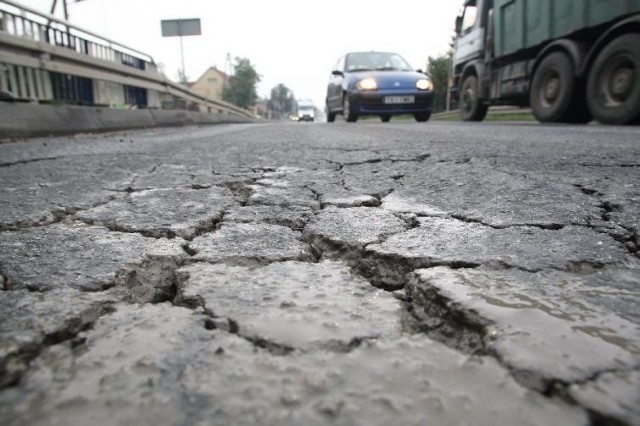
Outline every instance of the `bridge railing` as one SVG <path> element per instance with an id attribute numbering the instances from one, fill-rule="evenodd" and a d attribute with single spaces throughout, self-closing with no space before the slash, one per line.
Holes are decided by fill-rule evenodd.
<path id="1" fill-rule="evenodd" d="M 155 62 L 151 56 L 92 32 L 78 27 L 69 22 L 35 10 L 11 0 L 0 0 L 0 90 L 10 93 L 15 99 L 49 103 L 114 106 L 124 108 L 160 108 L 170 106 L 209 112 L 235 114 L 250 117 L 250 112 L 225 102 L 204 97 L 191 91 L 186 87 L 171 81 L 158 72 Z"/>

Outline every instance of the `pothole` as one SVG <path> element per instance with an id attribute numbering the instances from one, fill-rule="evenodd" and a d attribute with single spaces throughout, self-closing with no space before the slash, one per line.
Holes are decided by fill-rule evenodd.
<path id="1" fill-rule="evenodd" d="M 134 303 L 160 303 L 174 300 L 177 290 L 176 270 L 185 264 L 183 260 L 179 260 L 171 257 L 152 257 L 144 260 L 140 263 L 126 266 L 118 273 L 115 279 L 115 284 L 126 289 L 127 294 L 126 301 Z"/>

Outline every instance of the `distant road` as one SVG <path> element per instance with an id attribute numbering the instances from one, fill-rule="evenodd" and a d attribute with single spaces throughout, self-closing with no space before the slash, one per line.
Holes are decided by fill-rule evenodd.
<path id="1" fill-rule="evenodd" d="M 474 424 L 640 424 L 640 256 L 640 127 L 440 122 L 392 122 L 327 123 L 283 122 L 192 127 L 40 139 L 0 144 L 0 416 L 7 425 L 92 422 L 99 424 L 303 424 L 307 425 Z"/>

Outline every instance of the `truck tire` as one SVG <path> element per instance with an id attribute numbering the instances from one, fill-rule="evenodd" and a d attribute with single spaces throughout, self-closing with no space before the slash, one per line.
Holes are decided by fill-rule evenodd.
<path id="1" fill-rule="evenodd" d="M 463 81 L 460 90 L 460 109 L 462 117 L 464 121 L 482 121 L 486 116 L 488 109 L 488 105 L 482 103 L 478 95 L 478 81 L 476 75 L 468 75 Z"/>
<path id="2" fill-rule="evenodd" d="M 350 97 L 346 94 L 345 93 L 343 100 L 343 115 L 346 122 L 350 122 L 351 123 L 356 122 L 358 118 L 357 114 L 355 114 L 352 107 L 351 106 Z"/>
<path id="3" fill-rule="evenodd" d="M 640 34 L 634 33 L 620 36 L 608 44 L 598 55 L 589 72 L 587 87 L 587 102 L 592 115 L 599 121 L 606 124 L 630 124 L 640 122 Z"/>
<path id="4" fill-rule="evenodd" d="M 575 81 L 572 62 L 566 54 L 561 52 L 554 52 L 544 58 L 538 67 L 533 77 L 530 93 L 530 103 L 533 114 L 539 122 L 576 122 L 573 118 L 572 99 L 574 93 Z"/>

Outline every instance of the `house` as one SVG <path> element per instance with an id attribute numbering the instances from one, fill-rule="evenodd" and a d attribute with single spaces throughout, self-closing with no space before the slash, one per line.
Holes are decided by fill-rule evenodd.
<path id="1" fill-rule="evenodd" d="M 230 77 L 214 66 L 207 69 L 200 78 L 193 82 L 188 83 L 189 88 L 196 93 L 204 97 L 214 100 L 222 100 L 222 94 L 224 86 Z"/>
<path id="2" fill-rule="evenodd" d="M 252 111 L 255 117 L 265 118 L 269 118 L 268 99 L 259 99 L 255 102 L 257 103 L 252 107 Z"/>

